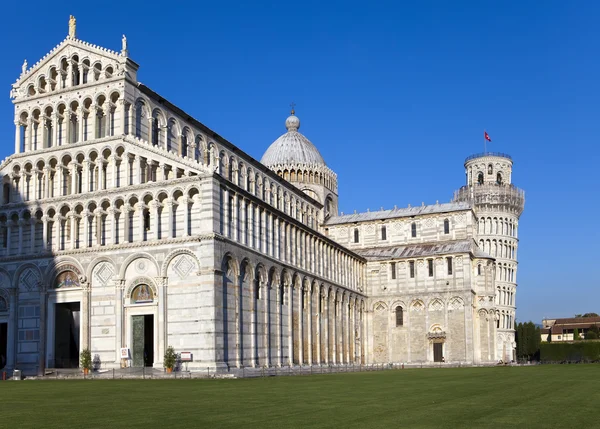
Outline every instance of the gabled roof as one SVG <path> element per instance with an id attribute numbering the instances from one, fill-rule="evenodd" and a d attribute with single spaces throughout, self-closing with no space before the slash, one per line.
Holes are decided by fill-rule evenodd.
<path id="1" fill-rule="evenodd" d="M 390 210 L 386 210 L 358 213 L 346 215 L 335 216 L 328 219 L 325 225 L 337 225 L 347 223 L 362 222 L 366 221 L 381 220 L 439 213 L 469 210 L 471 209 L 470 204 L 465 202 L 453 202 L 432 205 L 402 208 L 395 208 Z"/>
<path id="2" fill-rule="evenodd" d="M 19 77 L 13 85 L 13 87 L 19 87 L 31 76 L 55 57 L 68 47 L 72 46 L 85 51 L 99 55 L 117 62 L 122 62 L 125 58 L 125 56 L 118 52 L 93 44 L 84 41 L 79 39 L 68 36 L 34 64 L 22 72 Z"/>
<path id="3" fill-rule="evenodd" d="M 407 258 L 415 258 L 429 256 L 460 253 L 469 253 L 478 258 L 482 258 L 495 259 L 479 249 L 477 245 L 471 240 L 457 240 L 445 242 L 411 244 L 405 245 L 382 247 L 375 247 L 363 249 L 355 249 L 355 252 L 369 260 L 383 260 Z"/>

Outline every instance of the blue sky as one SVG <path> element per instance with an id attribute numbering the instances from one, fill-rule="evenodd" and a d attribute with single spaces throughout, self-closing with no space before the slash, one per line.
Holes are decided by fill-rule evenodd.
<path id="1" fill-rule="evenodd" d="M 599 33 L 600 2 L 531 1 L 327 2 L 320 1 L 282 2 L 170 2 L 166 5 L 149 2 L 64 2 L 30 1 L 25 9 L 20 2 L 5 2 L 0 6 L 3 65 L 0 72 L 5 98 L 0 104 L 0 158 L 12 154 L 14 137 L 13 108 L 7 93 L 19 74 L 24 58 L 32 65 L 67 35 L 69 14 L 76 15 L 78 38 L 119 51 L 123 32 L 128 37 L 130 56 L 140 64 L 138 79 L 259 160 L 269 144 L 285 131 L 284 122 L 293 100 L 302 123 L 301 131 L 318 147 L 330 167 L 339 174 L 340 210 L 347 212 L 449 201 L 453 191 L 464 184 L 464 158 L 483 149 L 483 129 L 494 139 L 487 149 L 511 154 L 514 160 L 513 182 L 526 191 L 526 207 L 520 223 L 517 319 L 540 321 L 542 317 L 558 317 L 600 310 L 599 203 L 598 97 L 600 86 Z"/>

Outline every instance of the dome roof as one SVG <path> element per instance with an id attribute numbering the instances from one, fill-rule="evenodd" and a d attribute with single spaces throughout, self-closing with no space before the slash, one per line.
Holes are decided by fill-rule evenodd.
<path id="1" fill-rule="evenodd" d="M 267 166 L 304 164 L 307 165 L 326 165 L 324 160 L 318 150 L 305 136 L 298 132 L 300 125 L 300 119 L 292 113 L 286 120 L 285 125 L 288 131 L 272 143 L 266 151 L 260 162 Z"/>

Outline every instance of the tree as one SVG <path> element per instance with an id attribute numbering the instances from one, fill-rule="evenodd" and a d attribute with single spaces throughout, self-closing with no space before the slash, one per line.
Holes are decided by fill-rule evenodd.
<path id="1" fill-rule="evenodd" d="M 594 312 L 590 313 L 586 313 L 581 317 L 598 317 L 600 316 L 596 313 L 592 313 Z"/>
<path id="2" fill-rule="evenodd" d="M 539 360 L 539 355 L 541 339 L 541 335 L 540 328 L 530 321 L 531 322 L 518 323 L 516 329 L 517 355 L 518 359 L 535 360 Z"/>
<path id="3" fill-rule="evenodd" d="M 576 328 L 574 329 L 573 340 L 578 341 L 576 340 L 581 340 L 581 338 L 579 334 L 579 330 Z"/>

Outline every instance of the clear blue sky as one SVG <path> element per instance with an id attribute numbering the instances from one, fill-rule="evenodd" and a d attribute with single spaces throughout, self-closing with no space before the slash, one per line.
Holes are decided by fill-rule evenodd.
<path id="1" fill-rule="evenodd" d="M 0 109 L 1 158 L 12 153 L 14 136 L 13 107 L 8 96 L 11 84 L 18 78 L 24 57 L 32 65 L 67 35 L 69 14 L 76 15 L 78 38 L 119 51 L 123 32 L 128 36 L 130 56 L 140 64 L 138 79 L 256 158 L 283 132 L 291 101 L 295 101 L 303 132 L 319 149 L 330 167 L 339 174 L 340 210 L 346 212 L 448 201 L 464 181 L 463 158 L 483 150 L 482 129 L 486 128 L 493 140 L 488 149 L 512 154 L 514 161 L 513 182 L 526 191 L 526 208 L 520 223 L 517 319 L 539 322 L 543 316 L 559 317 L 600 310 L 600 228 L 598 122 L 599 117 L 600 61 L 600 2 L 530 1 L 482 2 L 478 1 L 382 2 L 348 1 L 244 2 L 59 2 L 2 2 L 0 36 L 3 43 L 0 82 L 6 90 Z"/>

